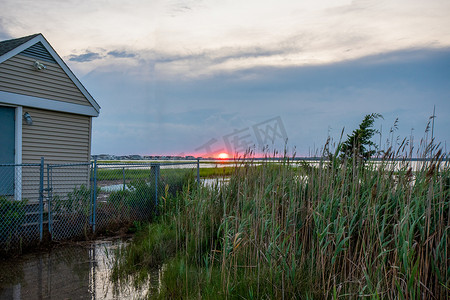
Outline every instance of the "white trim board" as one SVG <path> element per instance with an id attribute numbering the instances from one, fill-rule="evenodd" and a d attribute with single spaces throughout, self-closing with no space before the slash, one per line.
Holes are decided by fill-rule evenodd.
<path id="1" fill-rule="evenodd" d="M 23 111 L 22 106 L 15 107 L 15 164 L 19 165 L 22 164 L 22 116 Z M 15 166 L 15 190 L 14 194 L 15 196 L 15 200 L 21 200 L 22 196 L 22 166 Z"/>
<path id="2" fill-rule="evenodd" d="M 99 105 L 93 98 L 69 68 L 52 47 L 47 41 L 41 33 L 35 37 L 1 56 L 0 57 L 0 64 L 6 60 L 20 53 L 26 49 L 39 42 L 41 42 L 46 49 L 52 56 L 73 82 L 77 86 L 81 92 L 87 99 L 97 113 L 96 117 L 98 116 L 100 109 Z"/>
<path id="3" fill-rule="evenodd" d="M 94 107 L 65 102 L 30 96 L 0 91 L 0 103 L 8 104 L 10 105 L 25 106 L 35 108 L 64 112 L 84 115 L 96 117 L 100 114 Z"/>
<path id="4" fill-rule="evenodd" d="M 21 164 L 22 162 L 22 123 L 23 111 L 22 106 L 17 106 L 15 109 L 15 164 Z"/>

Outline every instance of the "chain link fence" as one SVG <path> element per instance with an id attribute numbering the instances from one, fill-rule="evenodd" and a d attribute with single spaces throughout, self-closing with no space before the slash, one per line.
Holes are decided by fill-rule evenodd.
<path id="1" fill-rule="evenodd" d="M 93 199 L 92 194 L 91 173 L 92 167 L 92 163 L 80 163 L 76 164 L 47 165 L 47 186 L 48 230 L 53 240 L 59 240 L 86 235 L 90 232 L 90 226 L 93 213 L 92 206 Z"/>
<path id="2" fill-rule="evenodd" d="M 40 228 L 44 221 L 43 211 L 41 211 L 39 203 L 41 193 L 40 190 L 43 180 L 41 174 L 42 164 L 1 164 L 0 169 L 0 249 L 7 249 L 12 248 L 40 239 Z"/>
<path id="3" fill-rule="evenodd" d="M 0 165 L 0 249 L 6 250 L 27 244 L 41 241 L 48 232 L 52 240 L 60 240 L 87 236 L 93 233 L 130 224 L 135 221 L 149 221 L 157 212 L 158 202 L 181 191 L 185 184 L 199 182 L 199 161 L 168 163 L 103 163 L 91 162 L 67 164 L 46 164 L 43 158 L 40 164 Z"/>
<path id="4" fill-rule="evenodd" d="M 181 191 L 183 187 L 188 184 L 192 186 L 200 183 L 200 160 L 177 162 L 141 162 L 129 163 L 115 162 L 107 163 L 87 162 L 68 164 L 46 164 L 42 157 L 40 164 L 0 164 L 0 250 L 7 250 L 43 240 L 47 234 L 52 240 L 59 240 L 82 237 L 110 229 L 117 229 L 122 226 L 128 226 L 135 221 L 150 221 L 158 212 L 159 203 Z M 206 171 L 215 171 L 212 169 L 231 165 L 223 161 L 202 161 L 202 168 Z M 308 160 L 311 165 L 323 162 L 315 158 L 301 158 L 294 161 Z M 426 160 L 415 160 L 418 166 L 429 162 Z M 206 178 L 215 172 L 203 172 Z M 257 159 L 251 163 L 260 164 Z M 203 184 L 209 184 L 206 179 Z M 376 160 L 372 163 L 380 163 Z"/>
<path id="5" fill-rule="evenodd" d="M 95 209 L 96 213 L 93 223 L 95 230 L 101 230 L 118 224 L 136 221 L 149 220 L 157 211 L 158 203 L 169 193 L 173 195 L 180 191 L 189 180 L 193 181 L 196 175 L 197 163 L 142 163 L 124 164 L 120 163 L 106 164 L 97 164 L 97 168 L 95 181 L 97 186 L 96 192 L 97 196 L 96 207 Z"/>

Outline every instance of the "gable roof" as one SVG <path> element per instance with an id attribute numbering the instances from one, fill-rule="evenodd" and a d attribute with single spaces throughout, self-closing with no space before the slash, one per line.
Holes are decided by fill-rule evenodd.
<path id="1" fill-rule="evenodd" d="M 83 95 L 89 102 L 93 109 L 93 111 L 78 107 L 76 107 L 81 105 L 70 104 L 64 105 L 69 108 L 69 112 L 79 113 L 94 116 L 98 116 L 100 109 L 99 105 L 89 93 L 78 79 L 47 41 L 41 33 L 20 38 L 3 41 L 0 42 L 0 64 L 12 57 L 18 54 L 22 54 L 26 55 L 26 51 L 33 51 L 40 48 L 46 52 L 47 59 L 53 60 L 59 65 L 78 88 Z M 30 96 L 23 96 L 22 99 L 26 103 L 31 102 Z M 46 99 L 41 99 L 45 102 L 46 102 Z M 0 92 L 0 94 L 5 92 Z"/>
<path id="2" fill-rule="evenodd" d="M 39 34 L 34 34 L 32 35 L 20 38 L 3 41 L 0 41 L 0 56 L 27 42 L 38 35 Z"/>

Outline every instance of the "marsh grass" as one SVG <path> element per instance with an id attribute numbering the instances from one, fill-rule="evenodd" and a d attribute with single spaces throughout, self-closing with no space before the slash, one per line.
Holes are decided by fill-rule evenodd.
<path id="1" fill-rule="evenodd" d="M 130 168 L 126 168 L 123 172 L 122 168 L 102 168 L 97 170 L 97 181 L 114 180 L 121 180 L 124 176 L 124 171 L 127 180 L 134 180 L 147 179 L 152 176 L 152 170 L 149 168 L 138 168 L 134 169 Z M 181 169 L 161 169 L 161 174 L 168 177 L 175 177 L 184 176 L 185 173 L 190 172 L 195 172 L 190 169 L 185 169 L 179 168 Z"/>
<path id="2" fill-rule="evenodd" d="M 127 169 L 124 171 L 118 168 L 116 169 L 111 169 L 106 168 L 102 169 L 98 169 L 98 174 L 97 181 L 110 181 L 121 180 L 124 176 L 123 172 L 125 172 L 126 178 L 128 180 L 136 180 L 147 179 L 152 176 L 151 169 Z M 214 178 L 224 176 L 230 176 L 236 166 L 223 166 L 211 168 L 202 168 L 200 167 L 199 174 L 201 178 Z M 161 175 L 171 178 L 171 177 L 184 176 L 185 172 L 190 172 L 196 175 L 195 169 L 161 169 Z"/>
<path id="3" fill-rule="evenodd" d="M 152 296 L 156 298 L 244 298 L 248 299 L 337 298 L 354 298 L 363 297 L 389 299 L 448 298 L 450 290 L 449 231 L 450 173 L 448 163 L 440 151 L 413 172 L 408 154 L 399 162 L 399 152 L 386 151 L 381 162 L 374 164 L 358 164 L 351 160 L 340 161 L 336 156 L 315 166 L 299 166 L 286 157 L 282 163 L 259 161 L 257 167 L 247 163 L 233 169 L 228 185 L 195 188 L 190 184 L 176 197 L 167 197 L 161 204 L 162 213 L 157 224 L 148 225 L 122 253 L 116 264 L 117 274 L 143 272 L 142 266 L 166 262 L 160 290 Z"/>
<path id="4" fill-rule="evenodd" d="M 199 174 L 201 178 L 211 178 L 224 177 L 222 176 L 228 177 L 232 175 L 234 170 L 235 166 L 218 167 L 212 168 L 201 168 L 201 164 L 200 166 L 200 170 Z"/>

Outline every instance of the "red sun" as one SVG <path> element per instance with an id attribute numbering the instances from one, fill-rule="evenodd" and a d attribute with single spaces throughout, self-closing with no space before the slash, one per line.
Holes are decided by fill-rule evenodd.
<path id="1" fill-rule="evenodd" d="M 220 153 L 218 156 L 219 159 L 228 159 L 229 157 L 230 156 L 226 153 Z"/>

